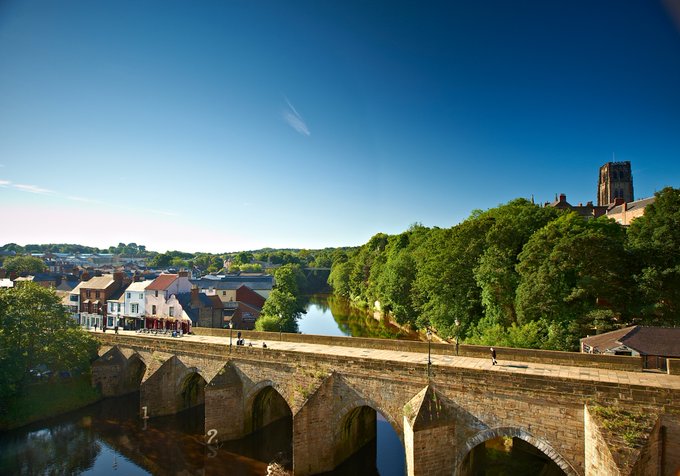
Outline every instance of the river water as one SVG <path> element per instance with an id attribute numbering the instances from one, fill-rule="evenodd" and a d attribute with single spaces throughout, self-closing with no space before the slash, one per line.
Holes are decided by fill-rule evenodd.
<path id="1" fill-rule="evenodd" d="M 83 409 L 17 430 L 0 434 L 0 475 L 77 474 L 102 476 L 107 475 L 214 475 L 265 476 L 268 462 L 278 460 L 291 468 L 292 422 L 290 418 L 281 420 L 242 440 L 209 446 L 205 444 L 203 407 L 198 407 L 172 416 L 150 419 L 145 422 L 139 418 L 139 395 L 108 399 Z M 300 323 L 301 333 L 382 337 L 406 337 L 399 329 L 352 310 L 341 300 L 320 296 L 312 298 Z M 377 438 L 328 476 L 363 475 L 401 476 L 405 474 L 405 454 L 400 439 L 387 421 L 377 413 Z"/>
<path id="2" fill-rule="evenodd" d="M 292 421 L 290 417 L 279 420 L 242 440 L 206 445 L 204 431 L 204 407 L 200 406 L 172 416 L 143 420 L 139 416 L 139 394 L 108 399 L 83 409 L 10 432 L 0 433 L 0 475 L 131 475 L 167 475 L 196 476 L 215 475 L 264 476 L 269 462 L 279 461 L 289 470 L 292 465 Z M 326 296 L 313 296 L 299 324 L 300 332 L 311 334 L 418 339 L 383 320 L 377 320 L 353 309 L 343 300 Z M 466 459 L 469 474 L 491 475 L 512 474 L 563 474 L 559 468 L 537 450 L 519 441 L 501 439 L 487 441 L 484 448 L 476 447 L 474 461 Z M 377 412 L 376 438 L 335 470 L 325 476 L 403 476 L 405 472 L 405 453 L 399 437 L 389 423 Z"/>

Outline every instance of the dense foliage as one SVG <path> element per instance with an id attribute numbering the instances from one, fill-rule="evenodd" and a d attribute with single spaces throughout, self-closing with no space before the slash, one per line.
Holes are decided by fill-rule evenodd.
<path id="1" fill-rule="evenodd" d="M 9 273 L 14 272 L 20 275 L 33 275 L 44 272 L 47 268 L 43 261 L 39 258 L 31 256 L 15 256 L 6 258 L 2 264 L 4 269 Z"/>
<path id="2" fill-rule="evenodd" d="M 96 356 L 97 343 L 88 333 L 79 327 L 67 313 L 55 291 L 30 282 L 26 282 L 12 288 L 0 288 L 0 399 L 19 393 L 37 369 L 54 371 L 84 369 L 88 367 L 91 359 Z"/>
<path id="3" fill-rule="evenodd" d="M 297 321 L 301 315 L 305 313 L 306 300 L 302 295 L 300 290 L 305 278 L 299 266 L 294 264 L 287 264 L 275 269 L 274 276 L 276 285 L 265 302 L 261 316 L 256 322 L 256 329 L 262 331 L 298 332 Z"/>
<path id="4" fill-rule="evenodd" d="M 361 306 L 380 308 L 388 312 L 399 322 L 417 328 L 432 326 L 443 337 L 457 336 L 469 343 L 574 350 L 580 338 L 596 329 L 605 330 L 633 323 L 680 325 L 680 190 L 667 188 L 657 194 L 655 203 L 628 229 L 605 217 L 587 220 L 574 213 L 538 206 L 524 199 L 518 199 L 486 211 L 475 211 L 465 221 L 449 229 L 426 228 L 416 224 L 400 235 L 377 234 L 356 250 L 346 250 L 335 257 L 329 279 L 334 292 Z"/>

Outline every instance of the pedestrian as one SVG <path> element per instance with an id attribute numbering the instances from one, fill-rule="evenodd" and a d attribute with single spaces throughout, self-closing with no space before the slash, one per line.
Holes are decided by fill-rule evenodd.
<path id="1" fill-rule="evenodd" d="M 106 323 L 103 323 L 102 325 L 102 329 L 103 333 L 105 333 L 107 328 Z"/>
<path id="2" fill-rule="evenodd" d="M 240 340 L 242 335 L 241 331 L 238 331 L 237 334 L 237 339 Z"/>
<path id="3" fill-rule="evenodd" d="M 263 342 L 262 346 L 263 348 L 267 348 L 267 346 L 266 342 Z"/>
<path id="4" fill-rule="evenodd" d="M 118 334 L 119 326 L 116 324 L 114 328 L 115 334 Z"/>
<path id="5" fill-rule="evenodd" d="M 496 352 L 494 348 L 492 346 L 490 349 L 492 364 L 492 365 L 496 365 L 497 363 L 496 356 Z"/>
<path id="6" fill-rule="evenodd" d="M 96 333 L 98 326 L 98 324 L 95 320 L 94 326 L 94 330 Z"/>

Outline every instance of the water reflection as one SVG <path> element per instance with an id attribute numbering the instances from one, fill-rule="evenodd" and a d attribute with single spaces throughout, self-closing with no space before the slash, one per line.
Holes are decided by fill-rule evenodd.
<path id="1" fill-rule="evenodd" d="M 25 475 L 49 474 L 126 475 L 195 475 L 226 474 L 240 476 L 267 475 L 267 464 L 276 460 L 288 470 L 292 470 L 292 417 L 280 419 L 242 440 L 206 445 L 203 432 L 204 406 L 199 406 L 175 415 L 151 419 L 145 422 L 139 418 L 139 394 L 108 399 L 91 406 L 63 416 L 0 435 L 0 474 Z M 330 475 L 334 476 L 364 474 L 403 475 L 405 466 L 403 446 L 391 426 L 378 414 L 377 437 Z"/>
<path id="2" fill-rule="evenodd" d="M 348 300 L 332 295 L 313 295 L 310 299 L 306 309 L 308 314 L 303 315 L 299 322 L 299 331 L 305 334 L 383 338 L 418 340 L 418 336 L 414 333 L 405 332 L 384 319 L 376 319 L 364 311 L 351 307 Z"/>

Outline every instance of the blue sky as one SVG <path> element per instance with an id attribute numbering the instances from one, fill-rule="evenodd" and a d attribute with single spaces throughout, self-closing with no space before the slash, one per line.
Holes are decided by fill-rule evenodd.
<path id="1" fill-rule="evenodd" d="M 315 248 L 364 244 L 375 232 L 399 233 L 415 222 L 448 228 L 466 218 L 474 208 L 486 209 L 520 196 L 547 202 L 564 192 L 572 203 L 596 200 L 597 168 L 613 158 L 632 161 L 636 199 L 648 196 L 667 185 L 680 187 L 680 9 L 675 1 L 617 0 L 431 2 L 129 1 L 4 1 L 0 10 L 0 243 L 70 242 L 105 247 L 119 242 L 145 244 L 148 249 L 221 252 L 266 247 Z"/>

